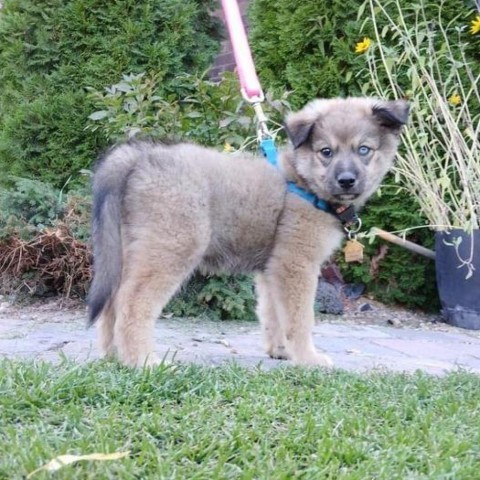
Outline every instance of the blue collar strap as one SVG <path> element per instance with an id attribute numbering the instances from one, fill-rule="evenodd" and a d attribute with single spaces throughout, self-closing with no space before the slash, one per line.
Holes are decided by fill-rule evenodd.
<path id="1" fill-rule="evenodd" d="M 295 194 L 310 203 L 318 209 L 324 211 L 328 213 L 335 214 L 335 212 L 325 200 L 319 198 L 314 194 L 305 190 L 294 183 L 295 182 L 290 181 L 287 184 L 287 190 Z"/>
<path id="2" fill-rule="evenodd" d="M 331 209 L 328 203 L 324 200 L 319 198 L 314 194 L 309 192 L 298 186 L 293 182 L 287 182 L 287 189 L 310 203 L 318 209 L 330 213 L 335 214 L 335 211 Z M 263 154 L 271 165 L 278 168 L 277 151 L 272 137 L 261 140 L 260 147 Z"/>
<path id="3" fill-rule="evenodd" d="M 293 182 L 287 182 L 287 190 L 295 194 L 310 203 L 318 209 L 331 214 L 337 217 L 347 231 L 354 225 L 360 223 L 360 220 L 355 211 L 355 207 L 353 205 L 331 204 L 324 200 L 319 198 L 314 194 L 309 192 L 298 186 Z"/>

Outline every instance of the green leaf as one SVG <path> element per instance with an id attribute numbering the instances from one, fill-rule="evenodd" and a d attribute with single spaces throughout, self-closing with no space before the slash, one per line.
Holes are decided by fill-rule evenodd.
<path id="1" fill-rule="evenodd" d="M 366 0 L 364 3 L 359 6 L 357 13 L 357 22 L 361 20 L 364 14 L 364 12 L 368 2 Z"/>
<path id="2" fill-rule="evenodd" d="M 109 115 L 109 112 L 105 110 L 99 110 L 101 111 L 97 111 L 88 116 L 89 119 L 95 121 L 101 120 L 105 118 Z"/>

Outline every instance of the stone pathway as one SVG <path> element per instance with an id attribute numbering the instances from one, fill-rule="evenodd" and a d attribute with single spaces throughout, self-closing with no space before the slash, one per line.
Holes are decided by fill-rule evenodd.
<path id="1" fill-rule="evenodd" d="M 328 321 L 317 324 L 314 330 L 315 344 L 332 357 L 336 367 L 360 372 L 375 369 L 409 372 L 419 369 L 432 374 L 441 374 L 460 367 L 480 374 L 480 335 L 475 332 L 448 327 L 443 331 L 358 324 Z M 61 310 L 58 305 L 34 307 L 20 309 L 1 304 L 0 309 L 0 358 L 32 359 L 58 362 L 64 355 L 79 362 L 85 362 L 98 358 L 95 342 L 95 329 L 85 329 L 85 312 L 82 308 Z M 218 365 L 228 361 L 235 361 L 243 365 L 269 368 L 288 363 L 268 358 L 263 352 L 260 331 L 257 323 L 233 322 L 218 322 L 195 320 L 162 319 L 157 324 L 156 331 L 157 351 L 160 356 L 184 362 L 194 362 L 209 365 Z"/>

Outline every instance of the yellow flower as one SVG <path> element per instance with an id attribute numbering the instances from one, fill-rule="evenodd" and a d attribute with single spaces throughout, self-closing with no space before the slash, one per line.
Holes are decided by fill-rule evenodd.
<path id="1" fill-rule="evenodd" d="M 449 102 L 452 106 L 456 106 L 460 104 L 462 100 L 459 94 L 455 92 L 455 93 L 451 95 L 448 99 Z"/>
<path id="2" fill-rule="evenodd" d="M 364 37 L 363 41 L 357 43 L 355 47 L 355 53 L 361 54 L 366 52 L 370 47 L 372 42 L 371 41 L 368 37 Z"/>
<path id="3" fill-rule="evenodd" d="M 227 152 L 229 153 L 234 151 L 235 150 L 229 143 L 225 143 L 224 145 L 223 152 Z"/>
<path id="4" fill-rule="evenodd" d="M 472 35 L 476 34 L 480 32 L 480 15 L 477 15 L 475 19 L 471 21 L 471 27 L 470 32 Z"/>

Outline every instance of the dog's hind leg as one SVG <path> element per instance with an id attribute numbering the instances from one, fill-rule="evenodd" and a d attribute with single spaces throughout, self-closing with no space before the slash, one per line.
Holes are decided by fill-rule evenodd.
<path id="1" fill-rule="evenodd" d="M 261 325 L 266 353 L 272 358 L 281 359 L 288 359 L 286 348 L 286 342 L 285 333 L 279 320 L 275 304 L 272 298 L 269 283 L 269 278 L 267 274 L 260 273 L 255 276 L 255 286 L 257 297 L 257 303 L 256 312 Z"/>
<path id="2" fill-rule="evenodd" d="M 100 353 L 107 358 L 111 358 L 115 356 L 114 337 L 115 313 L 111 302 L 110 300 L 105 307 L 97 321 L 98 340 Z"/>
<path id="3" fill-rule="evenodd" d="M 114 305 L 116 316 L 116 320 L 114 328 L 114 342 L 119 360 L 126 365 L 134 367 L 151 366 L 160 362 L 154 351 L 155 322 L 162 310 L 171 298 L 196 268 L 200 260 L 201 255 L 166 252 L 162 254 L 156 251 L 154 264 L 145 253 L 138 258 L 130 257 L 127 261 L 122 276 L 123 280 L 117 292 Z"/>

